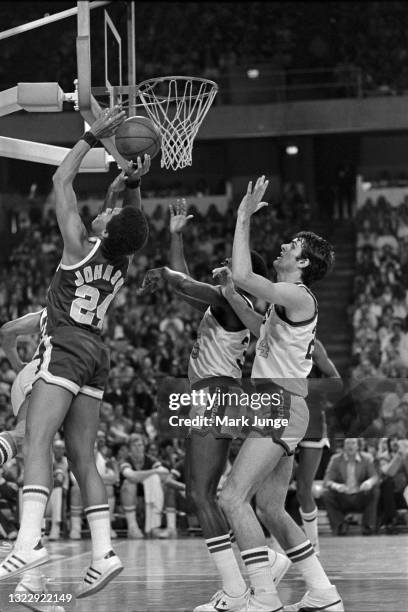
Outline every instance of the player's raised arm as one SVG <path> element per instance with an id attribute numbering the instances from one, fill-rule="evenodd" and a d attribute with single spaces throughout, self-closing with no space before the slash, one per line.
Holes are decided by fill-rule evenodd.
<path id="1" fill-rule="evenodd" d="M 76 196 L 73 187 L 73 181 L 86 154 L 99 139 L 112 136 L 125 117 L 125 113 L 117 106 L 112 109 L 104 112 L 92 125 L 90 130 L 80 139 L 66 156 L 57 170 L 53 177 L 56 199 L 56 212 L 58 224 L 64 241 L 63 263 L 70 265 L 77 262 L 83 255 L 86 247 L 87 233 L 79 215 Z"/>
<path id="2" fill-rule="evenodd" d="M 251 181 L 248 185 L 247 191 L 239 206 L 233 245 L 232 266 L 233 282 L 250 294 L 272 303 L 278 304 L 296 311 L 301 316 L 308 317 L 313 313 L 315 307 L 313 297 L 293 282 L 279 282 L 275 283 L 253 272 L 251 261 L 249 240 L 250 236 L 250 220 L 252 215 L 263 207 L 268 205 L 262 199 L 268 186 L 268 182 L 263 175 L 257 180 L 254 189 Z"/>
<path id="3" fill-rule="evenodd" d="M 187 215 L 187 206 L 185 198 L 176 201 L 175 205 L 169 204 L 170 218 L 170 227 L 169 227 L 171 236 L 170 255 L 170 267 L 174 270 L 188 275 L 189 273 L 187 263 L 184 256 L 183 235 L 183 231 L 189 219 L 193 218 L 193 215 Z"/>
<path id="4" fill-rule="evenodd" d="M 8 322 L 2 325 L 0 329 L 0 338 L 2 347 L 13 369 L 17 372 L 21 370 L 24 365 L 17 351 L 17 340 L 18 336 L 37 333 L 40 329 L 40 321 L 43 310 L 36 312 L 27 314 L 14 320 Z"/>
<path id="5" fill-rule="evenodd" d="M 260 329 L 263 319 L 262 315 L 250 308 L 249 306 L 242 296 L 235 289 L 232 279 L 232 271 L 226 266 L 213 270 L 213 277 L 220 281 L 222 293 L 240 320 L 251 333 L 258 338 L 260 334 Z"/>

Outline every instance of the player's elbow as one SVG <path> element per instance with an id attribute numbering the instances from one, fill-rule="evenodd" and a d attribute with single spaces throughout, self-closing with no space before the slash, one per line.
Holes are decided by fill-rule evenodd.
<path id="1" fill-rule="evenodd" d="M 68 182 L 68 177 L 64 171 L 60 168 L 58 168 L 52 177 L 53 184 L 55 188 L 62 186 Z"/>

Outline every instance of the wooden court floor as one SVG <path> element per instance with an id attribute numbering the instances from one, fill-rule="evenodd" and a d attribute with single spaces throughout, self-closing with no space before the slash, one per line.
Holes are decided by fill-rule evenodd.
<path id="1" fill-rule="evenodd" d="M 139 541 L 117 540 L 115 547 L 125 565 L 125 570 L 104 590 L 92 597 L 65 605 L 65 611 L 89 612 L 191 612 L 196 605 L 206 602 L 219 586 L 214 567 L 202 540 L 198 538 L 186 538 L 175 540 L 155 540 Z M 397 536 L 376 536 L 372 537 L 352 536 L 341 538 L 326 536 L 321 537 L 321 559 L 331 579 L 337 586 L 344 600 L 346 612 L 408 612 L 408 535 Z M 43 572 L 54 579 L 50 587 L 55 592 L 72 593 L 89 562 L 90 540 L 79 542 L 48 543 L 51 560 L 44 568 Z M 284 604 L 296 601 L 304 594 L 305 589 L 299 574 L 292 567 L 279 586 L 280 595 Z M 13 592 L 17 579 L 8 582 L 2 582 L 0 586 L 0 612 L 15 612 L 27 610 L 20 605 L 9 603 L 9 594 Z"/>

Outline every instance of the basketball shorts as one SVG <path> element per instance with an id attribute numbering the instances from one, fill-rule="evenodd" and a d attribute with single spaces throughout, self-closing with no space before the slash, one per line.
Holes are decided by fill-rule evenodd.
<path id="1" fill-rule="evenodd" d="M 246 414 L 247 409 L 241 405 L 239 400 L 242 394 L 241 382 L 232 378 L 225 377 L 206 379 L 197 383 L 192 386 L 191 391 L 196 391 L 195 402 L 193 393 L 189 417 L 197 422 L 190 427 L 190 432 L 195 432 L 204 436 L 210 433 L 217 438 L 226 438 L 233 439 L 242 437 L 242 424 L 239 419 Z"/>
<path id="2" fill-rule="evenodd" d="M 292 455 L 297 446 L 304 436 L 308 426 L 309 416 L 309 411 L 306 402 L 304 398 L 290 393 L 278 385 L 270 383 L 256 385 L 256 393 L 261 395 L 266 399 L 269 395 L 269 403 L 263 400 L 259 408 L 254 412 L 251 425 L 243 429 L 247 437 L 255 432 L 263 437 L 271 437 L 273 441 L 283 447 L 286 455 Z"/>
<path id="3" fill-rule="evenodd" d="M 35 378 L 36 373 L 39 363 L 39 359 L 34 359 L 34 360 L 26 364 L 17 375 L 13 383 L 11 390 L 11 403 L 14 416 L 17 416 L 20 409 L 26 398 L 31 391 Z"/>
<path id="4" fill-rule="evenodd" d="M 35 379 L 41 379 L 48 383 L 63 387 L 69 391 L 75 396 L 79 393 L 98 399 L 102 399 L 105 385 L 109 372 L 110 361 L 108 348 L 104 344 L 100 337 L 84 330 L 70 326 L 62 326 L 54 329 L 51 334 L 44 337 L 38 349 L 39 362 Z"/>

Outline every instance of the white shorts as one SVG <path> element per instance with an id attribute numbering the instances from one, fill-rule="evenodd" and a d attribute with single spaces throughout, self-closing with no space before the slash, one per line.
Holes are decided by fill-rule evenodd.
<path id="1" fill-rule="evenodd" d="M 35 359 L 24 366 L 24 367 L 17 375 L 13 383 L 11 390 L 11 403 L 14 416 L 17 416 L 20 409 L 27 396 L 31 392 L 35 377 L 35 373 L 39 364 L 39 360 Z"/>

